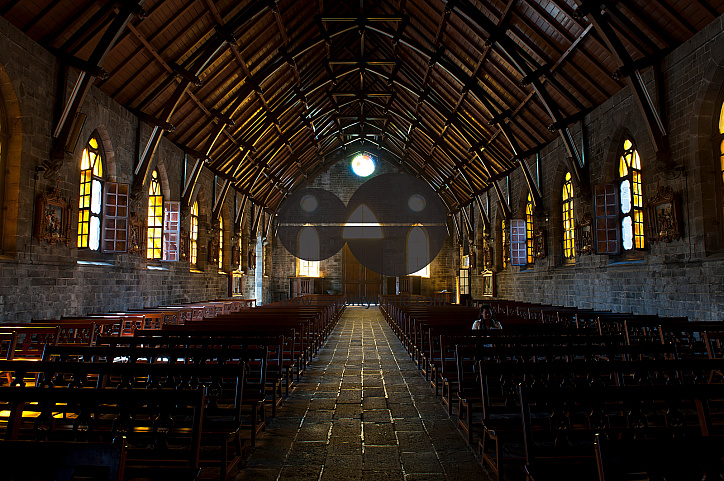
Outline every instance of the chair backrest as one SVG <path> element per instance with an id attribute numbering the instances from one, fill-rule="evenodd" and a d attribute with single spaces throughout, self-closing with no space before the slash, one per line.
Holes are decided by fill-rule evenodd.
<path id="1" fill-rule="evenodd" d="M 102 467 L 107 474 L 106 481 L 122 481 L 126 454 L 126 442 L 124 437 L 116 437 L 113 442 L 68 442 L 36 441 L 30 440 L 0 441 L 0 462 L 3 466 L 3 476 L 7 479 L 54 479 L 58 481 L 70 481 L 75 478 L 76 469 L 93 468 L 95 472 Z M 26 458 L 28 453 L 32 453 L 33 458 L 41 462 L 17 462 Z"/>
<path id="2" fill-rule="evenodd" d="M 15 354 L 17 339 L 17 335 L 15 331 L 0 331 L 0 359 L 11 360 Z"/>

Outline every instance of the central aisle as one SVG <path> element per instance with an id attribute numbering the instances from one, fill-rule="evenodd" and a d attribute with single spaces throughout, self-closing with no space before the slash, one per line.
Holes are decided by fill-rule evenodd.
<path id="1" fill-rule="evenodd" d="M 377 307 L 348 307 L 324 346 L 265 433 L 257 442 L 258 446 L 236 479 L 241 480 L 478 480 L 487 478 L 472 448 L 468 446 L 441 403 L 431 390 L 388 325 Z"/>

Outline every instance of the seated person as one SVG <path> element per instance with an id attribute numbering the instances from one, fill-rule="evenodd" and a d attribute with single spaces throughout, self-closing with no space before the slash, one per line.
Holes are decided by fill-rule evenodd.
<path id="1" fill-rule="evenodd" d="M 493 318 L 492 306 L 489 304 L 481 305 L 479 318 L 474 321 L 472 328 L 473 330 L 482 329 L 502 329 L 501 325 L 498 321 Z"/>

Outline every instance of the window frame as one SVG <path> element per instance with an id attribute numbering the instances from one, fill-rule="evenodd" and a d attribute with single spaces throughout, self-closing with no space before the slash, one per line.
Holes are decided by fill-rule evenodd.
<path id="1" fill-rule="evenodd" d="M 516 266 L 523 266 L 527 265 L 527 250 L 526 227 L 526 221 L 522 219 L 511 219 L 510 224 L 510 264 Z"/>
<path id="2" fill-rule="evenodd" d="M 178 262 L 180 259 L 181 215 L 181 207 L 179 201 L 164 201 L 163 214 L 163 231 L 162 260 L 166 262 Z"/>
<path id="3" fill-rule="evenodd" d="M 459 271 L 459 283 L 458 281 L 459 289 L 459 295 L 470 295 L 470 270 L 467 268 L 461 268 Z"/>

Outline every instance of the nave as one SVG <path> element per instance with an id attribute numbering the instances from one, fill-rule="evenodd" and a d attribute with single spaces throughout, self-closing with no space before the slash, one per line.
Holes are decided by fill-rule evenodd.
<path id="1" fill-rule="evenodd" d="M 295 389 L 286 400 L 277 417 L 270 421 L 267 430 L 236 479 L 240 480 L 475 480 L 488 479 L 478 458 L 429 386 L 377 308 L 347 307 L 339 322 Z"/>

